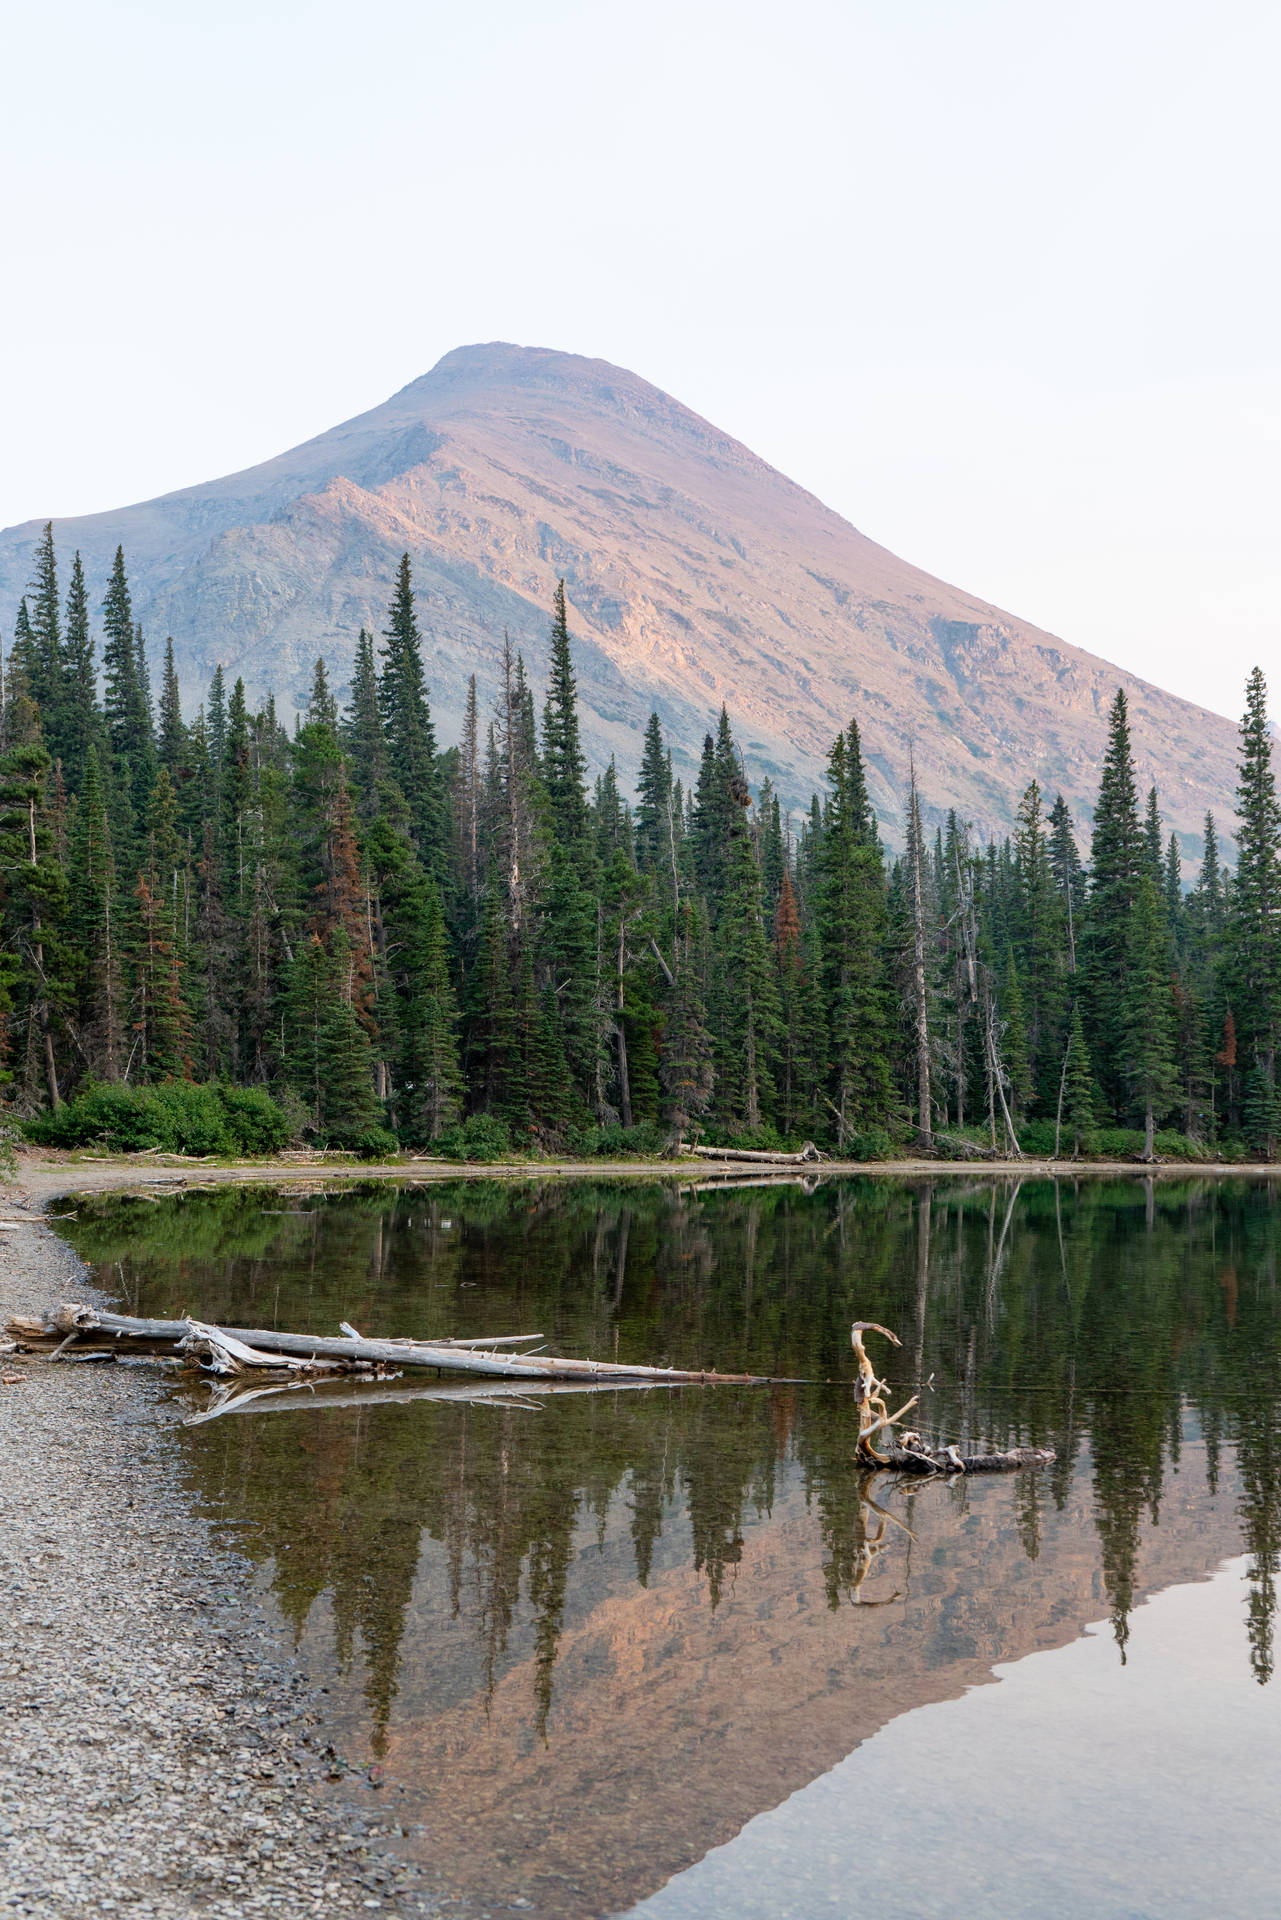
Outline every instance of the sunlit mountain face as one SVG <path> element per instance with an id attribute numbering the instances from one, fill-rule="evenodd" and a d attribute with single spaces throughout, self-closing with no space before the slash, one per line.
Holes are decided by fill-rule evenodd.
<path id="1" fill-rule="evenodd" d="M 218 664 L 257 701 L 274 692 L 284 716 L 305 703 L 318 655 L 343 693 L 362 627 L 380 632 L 400 554 L 411 554 L 440 742 L 458 740 L 469 675 L 492 705 L 505 631 L 539 684 L 546 663 L 550 605 L 558 578 L 567 584 L 586 747 L 598 772 L 614 754 L 625 791 L 634 779 L 645 720 L 657 709 L 679 773 L 687 782 L 722 703 L 727 706 L 753 784 L 769 777 L 788 807 L 807 805 L 835 735 L 855 719 L 862 733 L 872 799 L 890 841 L 898 840 L 911 750 L 931 818 L 953 807 L 983 832 L 1007 830 L 1028 781 L 1062 793 L 1082 824 L 1097 791 L 1107 709 L 1118 684 L 1128 689 L 1141 787 L 1157 782 L 1167 823 L 1195 850 L 1206 810 L 1231 817 L 1236 739 L 1231 725 L 920 571 L 886 551 L 731 438 L 631 372 L 571 354 L 499 344 L 461 348 L 382 405 L 256 468 L 121 510 L 53 524 L 60 555 L 82 551 L 92 603 L 98 603 L 119 544 L 154 661 L 171 634 L 184 697 L 193 714 Z M 0 535 L 0 622 L 9 637 L 44 516 Z"/>

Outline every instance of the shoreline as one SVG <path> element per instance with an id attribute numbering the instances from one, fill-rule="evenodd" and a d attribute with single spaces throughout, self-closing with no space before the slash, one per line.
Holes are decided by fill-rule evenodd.
<path id="1" fill-rule="evenodd" d="M 209 1161 L 156 1152 L 114 1156 L 73 1150 L 65 1153 L 20 1153 L 15 1174 L 0 1181 L 0 1204 L 42 1220 L 52 1200 L 135 1188 L 180 1190 L 218 1185 L 357 1183 L 378 1180 L 408 1185 L 480 1179 L 630 1179 L 732 1187 L 748 1181 L 825 1180 L 833 1177 L 912 1180 L 961 1178 L 1082 1180 L 1096 1178 L 1186 1179 L 1194 1177 L 1280 1179 L 1281 1163 L 1078 1161 L 1026 1157 L 1018 1160 L 960 1160 L 908 1159 L 875 1162 L 829 1161 L 774 1166 L 764 1163 L 637 1160 L 560 1160 L 487 1163 L 414 1160 L 366 1163 L 340 1159 Z"/>
<path id="2" fill-rule="evenodd" d="M 7 1354 L 0 1361 L 0 1476 L 5 1522 L 0 1534 L 0 1914 L 47 1920 L 128 1913 L 144 1920 L 234 1920 L 263 1914 L 290 1920 L 379 1909 L 426 1916 L 441 1910 L 419 1869 L 384 1846 L 399 1836 L 396 1789 L 379 1791 L 328 1746 L 322 1697 L 302 1672 L 283 1624 L 261 1594 L 251 1562 L 225 1541 L 225 1517 L 201 1506 L 185 1482 L 174 1414 L 153 1368 L 126 1362 L 104 1367 Z M 70 1300 L 105 1301 L 52 1223 L 35 1214 L 0 1234 L 0 1320 Z"/>

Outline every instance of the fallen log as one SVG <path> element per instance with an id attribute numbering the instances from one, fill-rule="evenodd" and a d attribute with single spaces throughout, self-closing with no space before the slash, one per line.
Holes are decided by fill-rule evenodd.
<path id="1" fill-rule="evenodd" d="M 42 1321 L 13 1320 L 8 1328 L 22 1343 L 37 1346 L 80 1341 L 101 1347 L 106 1333 L 122 1348 L 180 1353 L 186 1340 L 217 1341 L 243 1366 L 282 1366 L 279 1356 L 306 1361 L 343 1360 L 401 1369 L 418 1368 L 520 1379 L 646 1380 L 676 1384 L 767 1384 L 765 1376 L 650 1367 L 531 1354 L 512 1354 L 446 1341 L 421 1342 L 407 1339 L 374 1340 L 290 1334 L 268 1329 L 223 1328 L 187 1319 L 164 1321 L 118 1315 L 72 1304 L 46 1314 Z M 233 1342 L 247 1353 L 234 1352 L 227 1342 Z"/>
<path id="2" fill-rule="evenodd" d="M 812 1164 L 827 1158 L 812 1142 L 806 1142 L 800 1151 L 794 1152 L 707 1147 L 678 1143 L 676 1151 L 683 1155 L 713 1160 L 795 1166 Z"/>

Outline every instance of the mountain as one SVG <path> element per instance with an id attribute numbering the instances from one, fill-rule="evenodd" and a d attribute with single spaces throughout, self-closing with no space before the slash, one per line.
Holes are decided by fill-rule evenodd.
<path id="1" fill-rule="evenodd" d="M 540 684 L 554 583 L 563 575 L 571 608 L 586 746 L 597 769 L 613 754 L 630 785 L 648 713 L 656 707 L 686 780 L 724 701 L 754 782 L 769 774 L 789 805 L 805 805 L 837 730 L 858 719 L 873 797 L 890 839 L 897 839 L 910 749 L 931 815 L 954 806 L 983 830 L 1009 828 L 1019 794 L 1034 776 L 1051 795 L 1061 788 L 1082 825 L 1096 791 L 1108 707 L 1119 683 L 1130 696 L 1140 780 L 1159 784 L 1165 818 L 1192 849 L 1208 808 L 1230 823 L 1237 743 L 1234 726 L 913 567 L 876 544 L 752 452 L 637 376 L 596 359 L 499 343 L 461 348 L 380 406 L 256 468 L 120 510 L 53 523 L 63 561 L 81 549 L 96 600 L 121 543 L 153 656 L 171 633 L 185 698 L 194 709 L 219 663 L 255 697 L 274 691 L 286 713 L 305 701 L 315 657 L 324 655 L 336 688 L 345 689 L 360 626 L 381 629 L 398 556 L 412 557 L 439 738 L 457 739 L 469 673 L 492 703 L 505 628 Z M 0 619 L 8 636 L 44 516 L 0 534 Z"/>

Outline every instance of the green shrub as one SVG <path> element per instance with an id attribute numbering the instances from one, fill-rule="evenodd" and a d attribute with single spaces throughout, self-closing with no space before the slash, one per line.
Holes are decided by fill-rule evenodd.
<path id="1" fill-rule="evenodd" d="M 239 1088 L 223 1084 L 218 1087 L 218 1096 L 224 1111 L 226 1128 L 235 1139 L 237 1150 L 251 1156 L 269 1155 L 280 1151 L 290 1143 L 294 1133 L 293 1124 L 281 1105 L 263 1087 Z"/>
<path id="2" fill-rule="evenodd" d="M 64 1148 L 97 1145 L 122 1153 L 154 1150 L 197 1155 L 264 1155 L 280 1150 L 291 1136 L 288 1120 L 265 1089 L 234 1089 L 217 1083 L 203 1084 L 175 1081 L 144 1087 L 115 1084 L 86 1084 L 71 1101 L 26 1123 L 26 1136 L 39 1144 Z"/>
<path id="3" fill-rule="evenodd" d="M 872 1127 L 850 1135 L 839 1157 L 861 1162 L 881 1161 L 891 1158 L 894 1152 L 894 1144 L 889 1133 L 881 1127 Z"/>
<path id="4" fill-rule="evenodd" d="M 657 1156 L 662 1154 L 667 1142 L 667 1135 L 664 1129 L 655 1122 L 645 1121 L 628 1128 L 618 1124 L 590 1130 L 580 1136 L 575 1150 L 586 1156 L 599 1157 L 613 1157 L 631 1155 Z"/>
<path id="5" fill-rule="evenodd" d="M 383 1127 L 370 1127 L 353 1144 L 351 1151 L 362 1160 L 375 1161 L 391 1157 L 399 1153 L 399 1141 L 394 1133 Z"/>
<path id="6" fill-rule="evenodd" d="M 508 1126 L 501 1118 L 488 1114 L 476 1114 L 444 1132 L 437 1143 L 438 1152 L 447 1159 L 486 1163 L 500 1161 L 511 1155 L 512 1147 Z"/>

